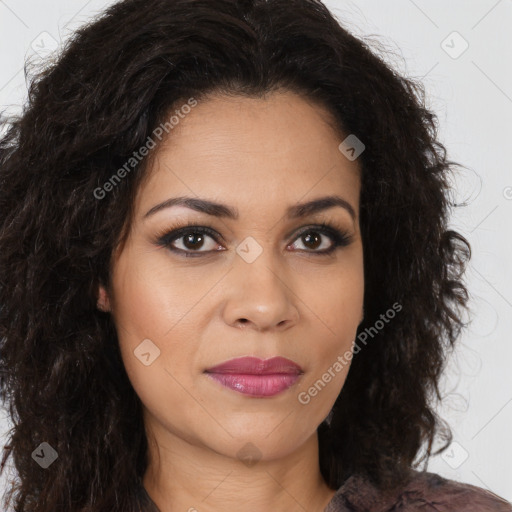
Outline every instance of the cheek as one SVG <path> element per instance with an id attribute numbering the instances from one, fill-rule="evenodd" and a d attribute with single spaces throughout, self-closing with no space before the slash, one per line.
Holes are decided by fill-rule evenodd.
<path id="1" fill-rule="evenodd" d="M 184 285 L 182 273 L 170 271 L 167 266 L 155 264 L 149 265 L 147 256 L 138 258 L 131 256 L 118 261 L 113 281 L 114 293 L 116 298 L 114 316 L 123 362 L 131 382 L 144 403 L 152 403 L 159 394 L 168 397 L 184 392 L 178 383 L 190 386 L 190 365 L 195 362 L 197 349 L 194 344 L 194 315 L 190 313 L 193 305 L 201 295 L 201 290 Z"/>
<path id="2" fill-rule="evenodd" d="M 126 254 L 118 262 L 113 280 L 114 292 L 116 297 L 115 318 L 117 323 L 128 331 L 133 336 L 143 339 L 147 337 L 158 339 L 167 338 L 175 327 L 179 325 L 193 307 L 208 289 L 208 283 L 194 278 L 189 272 L 181 272 L 179 268 L 172 267 L 166 258 L 164 250 L 160 248 L 158 257 L 143 251 L 137 252 L 136 248 Z"/>
<path id="3" fill-rule="evenodd" d="M 364 295 L 364 280 L 362 266 L 357 265 L 346 271 L 333 272 L 326 278 L 319 279 L 313 287 L 303 287 L 301 297 L 308 315 L 311 328 L 310 335 L 313 341 L 307 350 L 312 372 L 300 388 L 299 402 L 313 409 L 324 412 L 331 408 L 326 406 L 333 403 L 342 388 L 352 362 L 352 347 L 361 318 Z"/>
<path id="4" fill-rule="evenodd" d="M 144 405 L 154 416 L 158 417 L 160 422 L 170 428 L 176 411 L 180 410 L 180 422 L 186 424 L 190 421 L 195 421 L 197 405 L 196 400 L 200 398 L 195 391 L 195 383 L 191 374 L 196 348 L 184 330 L 176 328 L 164 339 L 149 335 L 141 342 L 140 337 L 134 337 L 124 332 L 119 333 L 119 339 L 121 355 L 128 377 L 136 393 Z M 152 326 L 148 326 L 149 333 Z"/>
<path id="5" fill-rule="evenodd" d="M 362 265 L 358 264 L 335 270 L 317 274 L 303 283 L 296 293 L 303 305 L 302 310 L 310 319 L 310 324 L 315 326 L 317 337 L 321 337 L 324 341 L 324 345 L 344 345 L 343 340 L 347 338 L 354 339 L 360 321 L 364 299 L 364 277 Z"/>

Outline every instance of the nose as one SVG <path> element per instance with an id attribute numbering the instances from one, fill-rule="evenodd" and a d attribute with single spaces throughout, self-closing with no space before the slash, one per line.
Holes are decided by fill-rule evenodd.
<path id="1" fill-rule="evenodd" d="M 250 263 L 237 256 L 231 270 L 226 277 L 227 281 L 223 286 L 227 291 L 223 314 L 225 323 L 238 328 L 262 331 L 285 330 L 296 324 L 299 319 L 299 312 L 297 306 L 300 300 L 293 291 L 293 284 L 290 276 L 283 267 L 272 261 L 271 250 L 267 249 L 254 261 Z"/>

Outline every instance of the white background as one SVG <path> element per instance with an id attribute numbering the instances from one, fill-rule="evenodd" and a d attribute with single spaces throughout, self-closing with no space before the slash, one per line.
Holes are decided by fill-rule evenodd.
<path id="1" fill-rule="evenodd" d="M 325 2 L 345 27 L 368 42 L 377 40 L 393 53 L 381 55 L 400 72 L 422 80 L 428 92 L 428 105 L 439 117 L 441 141 L 448 147 L 448 158 L 465 166 L 455 181 L 455 202 L 469 201 L 469 206 L 456 210 L 451 222 L 472 244 L 473 256 L 467 276 L 474 314 L 472 323 L 461 339 L 457 351 L 449 362 L 443 387 L 446 398 L 440 411 L 452 426 L 455 441 L 446 453 L 431 460 L 428 469 L 449 478 L 466 482 L 488 489 L 512 502 L 512 373 L 509 367 L 512 357 L 512 275 L 508 263 L 512 257 L 512 158 L 509 151 L 512 132 L 512 86 L 511 53 L 512 0 L 451 1 L 437 0 L 366 0 L 352 1 L 330 0 Z M 37 56 L 68 37 L 69 33 L 112 2 L 96 0 L 0 0 L 0 107 L 12 113 L 18 112 L 26 94 L 23 66 L 28 56 Z M 5 418 L 0 424 L 0 431 L 6 432 L 9 426 Z M 0 483 L 2 493 L 6 485 L 5 474 Z"/>

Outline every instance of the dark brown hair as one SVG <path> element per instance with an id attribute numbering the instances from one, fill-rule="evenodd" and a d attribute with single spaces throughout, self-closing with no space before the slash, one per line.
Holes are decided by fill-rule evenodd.
<path id="1" fill-rule="evenodd" d="M 468 296 L 461 276 L 472 251 L 463 236 L 447 228 L 450 207 L 448 175 L 457 164 L 446 159 L 446 149 L 437 140 L 437 117 L 426 108 L 422 83 L 400 76 L 362 40 L 352 36 L 318 0 L 124 0 L 72 34 L 58 58 L 30 78 L 28 99 L 22 115 L 2 121 L 7 130 L 0 141 L 0 283 L 1 392 L 13 422 L 2 464 L 11 454 L 19 479 L 10 492 L 16 512 L 88 511 L 128 512 L 138 510 L 137 489 L 147 465 L 147 445 L 139 400 L 124 370 L 112 317 L 96 308 L 98 282 L 108 287 L 112 255 L 129 234 L 134 198 L 149 167 L 146 157 L 101 200 L 95 194 L 185 98 L 205 99 L 214 92 L 257 97 L 279 89 L 291 90 L 328 108 L 342 134 L 355 134 L 366 146 L 358 160 L 361 170 L 360 222 L 363 241 L 365 282 L 364 319 L 357 332 L 367 332 L 395 302 L 403 309 L 354 356 L 349 375 L 333 409 L 332 423 L 319 426 L 321 472 L 331 489 L 338 489 L 350 474 L 364 474 L 382 489 L 404 482 L 422 447 L 431 455 L 436 437 L 450 441 L 449 427 L 434 413 L 434 401 L 441 398 L 438 383 L 448 353 L 464 325 L 461 318 Z M 58 452 L 58 459 L 45 470 L 33 461 L 32 452 L 44 441 Z"/>

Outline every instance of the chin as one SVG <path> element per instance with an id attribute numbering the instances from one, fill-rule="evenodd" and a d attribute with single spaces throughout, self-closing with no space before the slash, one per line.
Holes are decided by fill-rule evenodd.
<path id="1" fill-rule="evenodd" d="M 273 431 L 268 428 L 255 430 L 254 426 L 252 429 L 248 428 L 242 428 L 238 433 L 231 431 L 232 437 L 224 435 L 222 440 L 213 443 L 210 436 L 207 444 L 215 451 L 229 457 L 240 460 L 243 462 L 249 460 L 248 466 L 256 461 L 270 461 L 283 458 L 291 454 L 312 435 L 316 432 L 315 430 L 307 434 L 303 432 L 279 430 L 279 426 Z"/>

